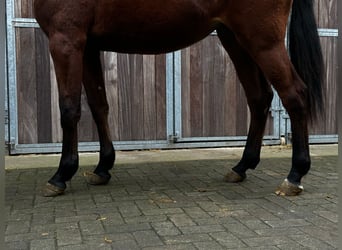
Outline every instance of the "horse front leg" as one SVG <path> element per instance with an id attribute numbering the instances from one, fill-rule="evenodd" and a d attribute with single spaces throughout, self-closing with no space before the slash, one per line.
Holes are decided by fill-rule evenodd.
<path id="1" fill-rule="evenodd" d="M 108 121 L 109 106 L 106 97 L 106 91 L 103 77 L 99 51 L 92 49 L 88 47 L 85 52 L 83 67 L 83 84 L 87 95 L 88 103 L 92 113 L 95 122 L 97 126 L 100 144 L 100 157 L 98 165 L 93 172 L 85 172 L 84 175 L 88 183 L 92 185 L 98 185 L 107 184 L 111 177 L 109 170 L 113 168 L 115 157 L 115 152 L 110 136 Z"/>
<path id="2" fill-rule="evenodd" d="M 78 141 L 77 126 L 80 119 L 81 111 L 80 105 L 82 73 L 83 41 L 76 41 L 73 39 L 69 39 L 65 34 L 53 34 L 49 40 L 50 50 L 54 63 L 58 85 L 59 97 L 59 105 L 61 117 L 61 123 L 63 134 L 62 154 L 57 172 L 49 180 L 43 191 L 43 196 L 56 196 L 62 194 L 66 188 L 66 181 L 69 181 L 73 177 L 77 170 L 79 165 L 78 154 Z"/>

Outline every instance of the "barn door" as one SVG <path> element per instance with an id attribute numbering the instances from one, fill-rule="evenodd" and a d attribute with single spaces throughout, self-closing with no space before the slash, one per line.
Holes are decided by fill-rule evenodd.
<path id="1" fill-rule="evenodd" d="M 174 141 L 181 143 L 187 142 L 199 146 L 218 145 L 216 146 L 240 145 L 244 145 L 248 131 L 250 116 L 244 91 L 236 75 L 234 67 L 227 53 L 221 44 L 215 33 L 195 45 L 180 51 L 175 54 L 175 127 Z M 280 123 L 280 119 L 283 114 L 283 110 L 277 96 L 275 96 L 269 113 L 269 117 L 266 128 L 264 140 L 264 144 L 279 144 L 281 134 L 284 134 L 283 128 Z"/>
<path id="2" fill-rule="evenodd" d="M 315 8 L 319 33 L 325 65 L 325 72 L 324 87 L 326 103 L 325 102 L 324 116 L 315 123 L 309 128 L 309 133 L 310 135 L 309 140 L 311 144 L 316 143 L 338 143 L 338 132 L 337 125 L 338 121 L 337 116 L 337 74 L 338 70 L 337 57 L 337 40 L 339 35 L 337 17 L 337 0 L 317 0 L 315 3 Z M 286 136 L 291 142 L 291 137 L 290 122 L 287 117 L 285 117 L 286 131 Z"/>
<path id="3" fill-rule="evenodd" d="M 54 69 L 48 49 L 48 41 L 33 16 L 33 0 L 6 0 L 7 12 L 8 62 L 8 105 L 9 115 L 8 136 L 7 140 L 11 154 L 31 153 L 61 152 L 62 133 L 59 120 L 58 98 L 57 87 Z M 168 134 L 172 134 L 172 125 L 173 95 L 169 90 L 173 83 L 172 69 L 173 61 L 169 55 L 132 55 L 104 52 L 102 56 L 102 61 L 110 111 L 109 121 L 111 133 L 116 149 L 131 149 L 161 147 L 167 147 L 169 143 Z M 94 151 L 99 149 L 97 131 L 91 117 L 85 94 L 82 92 L 82 114 L 79 126 L 79 151 Z"/>

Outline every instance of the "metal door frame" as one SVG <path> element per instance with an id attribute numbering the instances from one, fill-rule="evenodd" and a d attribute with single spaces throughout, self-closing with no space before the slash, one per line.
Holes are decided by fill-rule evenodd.
<path id="1" fill-rule="evenodd" d="M 327 134 L 323 135 L 309 135 L 309 144 L 333 144 L 338 143 L 338 134 Z M 291 144 L 291 139 L 292 141 L 291 134 L 292 136 L 291 129 L 291 122 L 287 113 L 285 112 L 283 117 L 283 121 L 285 128 L 285 140 L 287 144 Z M 320 37 L 338 37 L 339 33 L 338 29 L 325 29 L 319 28 L 318 31 Z"/>
<path id="2" fill-rule="evenodd" d="M 6 0 L 7 22 L 7 49 L 8 53 L 7 58 L 8 85 L 6 90 L 6 94 L 5 98 L 6 102 L 6 109 L 8 124 L 6 124 L 6 134 L 5 139 L 10 154 L 44 153 L 48 153 L 61 152 L 62 147 L 62 143 L 53 143 L 19 144 L 18 131 L 18 111 L 16 78 L 17 74 L 16 67 L 16 55 L 15 28 L 39 28 L 38 24 L 34 18 L 16 18 L 14 12 L 14 0 Z M 173 88 L 174 84 L 173 67 L 173 54 L 166 54 L 166 131 L 165 140 L 117 141 L 113 142 L 115 148 L 121 150 L 140 149 L 163 148 L 168 148 L 173 147 L 170 143 L 168 135 L 173 135 L 173 113 Z M 98 151 L 100 147 L 98 142 L 79 142 L 79 152 L 94 151 Z"/>
<path id="3" fill-rule="evenodd" d="M 220 146 L 244 146 L 248 136 L 229 136 L 207 137 L 183 137 L 182 134 L 182 89 L 181 76 L 182 72 L 181 57 L 181 51 L 174 52 L 175 69 L 174 67 L 175 81 L 175 126 L 173 138 L 173 141 L 177 143 L 187 143 L 192 144 L 199 147 Z M 285 124 L 282 120 L 283 114 L 286 112 L 282 105 L 279 97 L 275 91 L 271 106 L 270 111 L 273 118 L 273 135 L 265 135 L 263 138 L 263 145 L 279 145 L 282 141 L 282 137 L 285 136 Z M 211 34 L 213 36 L 217 36 L 216 31 Z"/>
<path id="4" fill-rule="evenodd" d="M 207 137 L 200 137 L 182 138 L 182 131 L 181 68 L 181 51 L 166 54 L 166 131 L 165 140 L 115 141 L 113 143 L 116 149 L 123 150 L 129 149 L 175 148 L 208 147 L 239 146 L 244 146 L 246 141 L 247 136 Z M 15 28 L 39 28 L 39 26 L 34 18 L 15 18 L 14 11 L 14 0 L 6 0 L 7 22 L 7 83 L 5 97 L 6 102 L 5 107 L 6 111 L 5 118 L 8 124 L 5 125 L 5 139 L 8 145 L 10 154 L 45 153 L 61 152 L 62 143 L 26 144 L 19 144 L 18 131 L 18 117 L 16 75 L 16 45 Z M 271 107 L 271 112 L 274 121 L 273 126 L 274 135 L 265 135 L 263 142 L 266 145 L 271 145 L 283 143 L 282 137 L 288 138 L 290 134 L 290 123 L 285 111 L 276 92 Z M 338 139 L 338 135 L 315 135 L 310 137 L 310 143 L 336 143 Z M 79 142 L 79 151 L 99 151 L 99 142 Z M 320 36 L 338 36 L 338 29 L 319 29 Z"/>

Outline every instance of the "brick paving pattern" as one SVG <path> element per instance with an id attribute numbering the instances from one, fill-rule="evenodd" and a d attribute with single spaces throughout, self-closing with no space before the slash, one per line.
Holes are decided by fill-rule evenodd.
<path id="1" fill-rule="evenodd" d="M 82 176 L 83 171 L 90 170 L 90 166 L 81 166 L 77 174 L 69 184 L 65 195 L 53 198 L 45 198 L 40 195 L 40 189 L 57 168 L 48 168 L 6 169 L 6 210 L 7 218 L 5 238 L 6 249 L 58 249 L 62 250 L 95 249 L 140 249 L 149 250 L 170 249 L 175 250 L 212 249 L 337 249 L 338 234 L 337 229 L 337 155 L 315 153 L 312 158 L 312 170 L 304 180 L 304 193 L 297 197 L 278 197 L 273 193 L 276 187 L 288 173 L 291 153 L 289 149 L 278 149 L 285 152 L 276 158 L 276 152 L 265 153 L 260 164 L 256 170 L 248 172 L 248 180 L 239 184 L 227 184 L 222 181 L 223 175 L 239 160 L 236 155 L 227 153 L 217 157 L 209 150 L 205 151 L 210 156 L 204 157 L 201 150 L 187 150 L 188 158 L 173 160 L 154 159 L 152 162 L 136 161 L 133 155 L 142 155 L 142 152 L 125 152 L 133 159 L 118 163 L 113 171 L 113 178 L 107 186 L 91 186 L 86 184 Z M 171 157 L 175 151 L 164 151 L 159 154 Z M 336 146 L 333 151 L 338 151 Z M 158 152 L 153 153 L 158 156 Z"/>

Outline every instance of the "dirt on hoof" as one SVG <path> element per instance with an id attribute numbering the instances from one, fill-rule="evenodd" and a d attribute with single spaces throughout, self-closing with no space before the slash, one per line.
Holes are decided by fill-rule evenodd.
<path id="1" fill-rule="evenodd" d="M 91 185 L 104 185 L 108 183 L 110 179 L 111 178 L 105 177 L 103 177 L 96 174 L 92 172 L 86 171 L 88 172 L 84 172 L 84 174 L 83 174 L 85 178 L 87 183 Z"/>
<path id="2" fill-rule="evenodd" d="M 304 190 L 303 186 L 294 184 L 289 182 L 286 178 L 281 185 L 276 189 L 275 193 L 280 196 L 294 196 L 298 195 Z"/>
<path id="3" fill-rule="evenodd" d="M 236 183 L 244 181 L 246 178 L 246 176 L 242 176 L 237 173 L 233 170 L 229 172 L 225 175 L 223 180 L 226 182 L 231 183 Z"/>
<path id="4" fill-rule="evenodd" d="M 62 195 L 64 193 L 65 189 L 58 187 L 49 183 L 47 183 L 43 189 L 42 191 L 42 195 L 45 197 L 54 197 L 60 195 Z"/>

